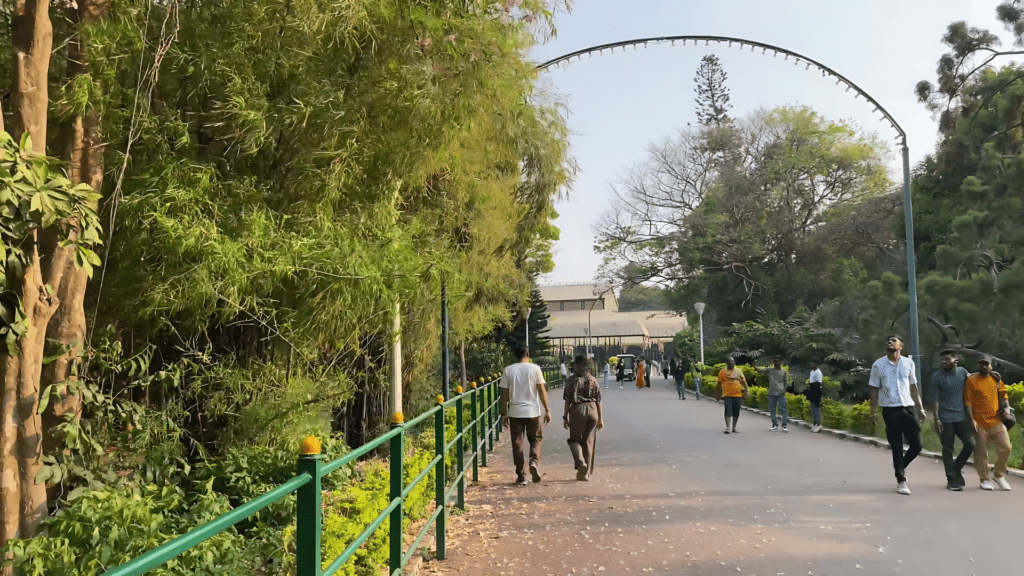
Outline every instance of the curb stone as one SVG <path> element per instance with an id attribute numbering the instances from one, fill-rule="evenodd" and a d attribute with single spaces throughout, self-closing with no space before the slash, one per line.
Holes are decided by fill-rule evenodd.
<path id="1" fill-rule="evenodd" d="M 866 436 L 843 430 L 821 428 L 820 434 L 826 434 L 838 439 L 859 442 L 880 448 L 887 451 L 891 448 L 886 440 L 870 436 Z M 740 409 L 770 418 L 770 412 L 743 405 Z M 922 449 L 919 455 L 941 461 L 942 457 L 940 453 Z M 1024 479 L 1024 470 L 1007 467 L 1007 475 Z M 810 430 L 811 424 L 800 419 L 790 418 L 789 422 Z M 721 403 L 712 396 L 702 395 L 702 398 Z M 693 390 L 685 389 L 687 393 L 693 394 Z M 973 465 L 973 457 L 967 461 Z"/>

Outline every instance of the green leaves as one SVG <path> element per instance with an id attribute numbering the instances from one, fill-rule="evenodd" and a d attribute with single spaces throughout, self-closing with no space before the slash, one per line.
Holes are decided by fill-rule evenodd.
<path id="1" fill-rule="evenodd" d="M 10 353 L 15 353 L 17 341 L 26 327 L 20 291 L 25 270 L 31 265 L 32 246 L 38 241 L 36 234 L 55 231 L 60 246 L 72 246 L 76 249 L 75 260 L 77 266 L 85 269 L 91 275 L 93 266 L 100 266 L 100 259 L 87 246 L 99 244 L 101 228 L 95 206 L 99 195 L 86 185 L 73 186 L 63 174 L 58 160 L 31 152 L 31 137 L 26 131 L 18 147 L 8 133 L 0 131 L 0 257 L 5 266 L 0 286 L 0 336 L 4 336 Z"/>

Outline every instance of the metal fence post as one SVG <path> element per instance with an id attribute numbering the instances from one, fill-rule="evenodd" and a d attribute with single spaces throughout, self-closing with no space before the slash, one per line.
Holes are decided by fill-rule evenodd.
<path id="1" fill-rule="evenodd" d="M 389 574 L 393 573 L 401 568 L 403 549 L 403 503 L 400 502 L 390 514 L 389 523 Z M 404 429 L 403 432 L 392 437 L 390 441 L 390 501 L 401 498 L 404 486 L 403 464 L 404 454 Z M 403 424 L 392 424 L 393 427 L 403 428 Z"/>
<path id="2" fill-rule="evenodd" d="M 463 412 L 463 394 L 460 393 L 456 399 L 456 427 L 459 437 L 456 451 L 457 473 L 459 477 L 457 492 L 457 505 L 460 510 L 465 510 L 465 467 L 464 463 L 465 443 L 465 434 Z"/>
<path id="3" fill-rule="evenodd" d="M 479 401 L 480 406 L 478 412 L 478 421 L 480 421 L 480 430 L 479 441 L 481 446 L 479 450 L 480 454 L 480 465 L 487 468 L 487 460 L 488 442 L 490 431 L 487 422 L 487 414 L 486 401 L 488 385 L 484 385 L 486 386 L 478 391 Z"/>
<path id="4" fill-rule="evenodd" d="M 479 450 L 479 438 L 478 397 L 479 391 L 474 384 L 470 394 L 470 416 L 472 420 L 472 452 L 471 456 L 472 460 L 472 479 L 475 483 L 479 481 L 479 476 L 478 472 L 479 460 L 478 454 Z"/>
<path id="5" fill-rule="evenodd" d="M 497 381 L 493 381 L 487 388 L 486 401 L 488 440 L 488 449 L 493 451 L 495 439 L 495 429 L 494 425 L 495 421 L 494 413 L 495 397 L 494 393 L 497 385 Z"/>
<path id="6" fill-rule="evenodd" d="M 446 462 L 445 411 L 444 402 L 440 402 L 435 418 L 435 455 L 441 457 L 435 469 L 435 505 L 443 511 L 438 513 L 435 525 L 436 551 L 435 553 L 437 560 L 445 560 L 445 543 L 446 517 L 447 513 L 445 497 L 446 477 Z"/>
<path id="7" fill-rule="evenodd" d="M 321 528 L 322 524 L 321 501 L 322 488 L 320 471 L 324 456 L 319 454 L 299 456 L 297 468 L 299 474 L 308 473 L 313 480 L 297 489 L 296 542 L 296 576 L 319 576 L 321 572 Z"/>

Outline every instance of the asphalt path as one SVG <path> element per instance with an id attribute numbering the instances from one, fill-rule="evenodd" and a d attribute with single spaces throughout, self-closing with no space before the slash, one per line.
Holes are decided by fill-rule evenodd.
<path id="1" fill-rule="evenodd" d="M 561 420 L 560 389 L 551 391 L 553 421 L 544 430 L 541 483 L 515 487 L 507 430 L 501 437 L 479 482 L 467 492 L 468 512 L 452 516 L 447 560 L 423 564 L 422 572 L 439 574 L 501 575 L 660 574 L 795 576 L 902 574 L 936 576 L 1001 576 L 1024 573 L 1019 546 L 1024 542 L 1024 482 L 1010 477 L 1013 492 L 980 490 L 972 467 L 964 469 L 969 486 L 961 493 L 947 491 L 941 462 L 921 457 L 911 464 L 907 473 L 912 495 L 898 495 L 888 450 L 790 427 L 790 433 L 770 432 L 768 417 L 744 411 L 739 420 L 739 434 L 724 434 L 723 406 L 712 399 L 678 401 L 672 381 L 655 378 L 652 389 L 638 390 L 629 383 L 602 391 L 605 428 L 599 432 L 596 465 L 591 482 L 576 482 Z"/>

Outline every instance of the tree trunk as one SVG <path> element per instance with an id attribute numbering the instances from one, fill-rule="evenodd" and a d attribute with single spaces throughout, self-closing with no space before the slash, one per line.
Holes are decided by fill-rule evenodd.
<path id="1" fill-rule="evenodd" d="M 49 0 L 15 0 L 12 22 L 12 36 L 14 52 L 13 126 L 15 139 L 20 139 L 22 133 L 29 132 L 33 140 L 33 150 L 45 154 L 46 144 L 48 95 L 48 75 L 53 35 L 48 12 Z"/>
<path id="2" fill-rule="evenodd" d="M 2 481 L 0 492 L 0 507 L 3 516 L 0 540 L 31 537 L 46 514 L 46 499 L 45 484 L 36 484 L 35 478 L 42 467 L 42 424 L 38 412 L 40 396 L 40 377 L 46 337 L 46 327 L 59 304 L 57 298 L 49 293 L 44 278 L 44 267 L 34 241 L 32 247 L 32 264 L 26 269 L 21 290 L 28 326 L 25 334 L 19 341 L 19 355 L 15 357 L 3 354 L 3 371 L 4 387 L 2 419 L 2 438 L 0 442 L 0 477 Z M 51 263 L 50 272 L 61 269 L 63 258 L 57 258 Z M 11 574 L 10 567 L 1 573 Z"/>
<path id="3" fill-rule="evenodd" d="M 44 391 L 49 385 L 78 380 L 72 370 L 86 339 L 86 319 L 84 301 L 88 278 L 87 274 L 74 266 L 72 248 L 62 248 L 54 244 L 50 249 L 65 253 L 65 269 L 61 271 L 62 282 L 54 288 L 61 305 L 51 320 L 48 329 L 49 337 L 69 350 L 43 369 L 41 387 Z M 68 164 L 68 177 L 74 184 L 85 183 L 97 191 L 101 190 L 103 182 L 103 145 L 100 129 L 100 113 L 95 107 L 86 109 L 85 115 L 72 118 L 62 130 L 63 155 Z M 105 19 L 109 16 L 110 0 L 80 0 L 77 15 L 79 32 L 69 46 L 69 82 L 76 76 L 89 73 L 87 36 L 81 29 Z M 68 417 L 79 418 L 82 406 L 80 396 L 67 393 L 65 385 L 43 416 L 44 450 L 48 452 L 59 447 L 51 431 Z"/>

